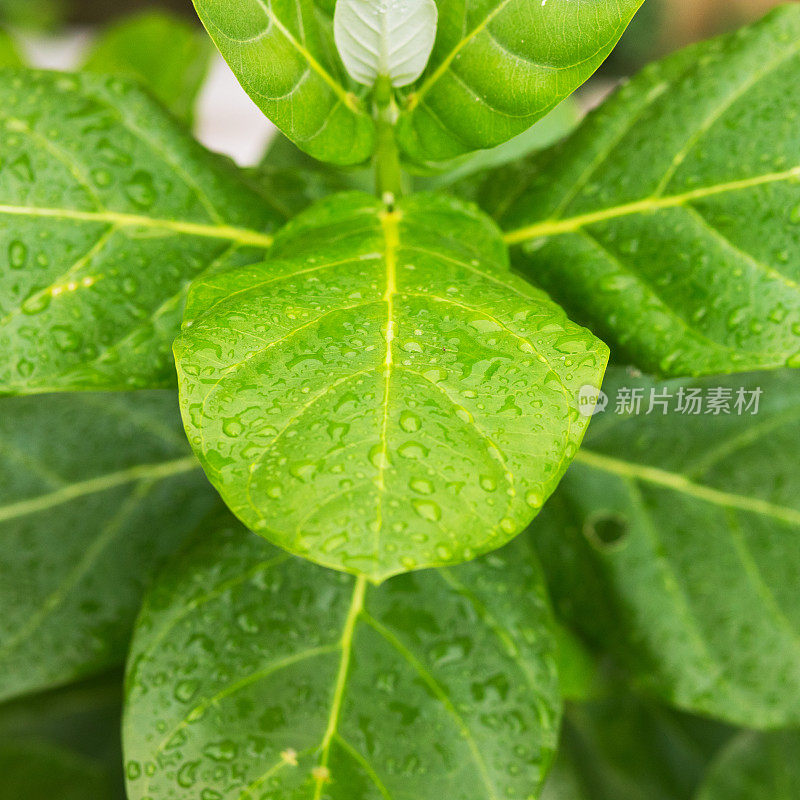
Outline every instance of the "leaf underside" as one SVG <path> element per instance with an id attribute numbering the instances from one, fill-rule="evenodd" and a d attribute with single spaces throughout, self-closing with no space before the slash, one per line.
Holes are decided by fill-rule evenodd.
<path id="1" fill-rule="evenodd" d="M 0 393 L 23 394 L 50 391 L 160 387 L 175 383 L 170 348 L 179 327 L 189 282 L 206 271 L 244 264 L 259 258 L 271 241 L 266 233 L 283 219 L 244 185 L 231 164 L 206 152 L 178 127 L 161 106 L 136 87 L 120 79 L 85 74 L 72 76 L 23 70 L 5 70 L 0 73 L 0 333 Z"/>
<path id="2" fill-rule="evenodd" d="M 749 29 L 691 48 L 650 67 L 622 89 L 561 146 L 537 158 L 528 166 L 493 178 L 497 191 L 488 190 L 484 203 L 500 221 L 515 249 L 515 264 L 562 303 L 574 318 L 589 325 L 642 369 L 666 375 L 701 375 L 800 365 L 800 129 L 797 124 L 800 101 L 787 87 L 795 84 L 800 65 L 800 7 L 790 3 Z M 500 192 L 500 187 L 517 186 L 519 190 Z"/>
<path id="3" fill-rule="evenodd" d="M 334 568 L 365 574 L 377 581 L 403 571 L 467 560 L 502 545 L 526 526 L 555 487 L 580 443 L 587 421 L 576 411 L 579 386 L 600 382 L 607 358 L 607 348 L 587 331 L 572 324 L 546 296 L 507 271 L 506 251 L 494 225 L 476 210 L 451 199 L 417 194 L 389 212 L 375 199 L 356 193 L 332 197 L 304 213 L 278 235 L 268 263 L 218 274 L 194 285 L 187 309 L 188 324 L 175 344 L 184 419 L 189 437 L 210 478 L 229 506 L 249 527 L 284 548 Z"/>
<path id="4" fill-rule="evenodd" d="M 670 392 L 674 399 L 680 390 L 726 388 L 736 397 L 737 390 L 764 390 L 758 415 L 655 414 L 627 418 L 608 411 L 594 422 L 576 461 L 531 530 L 560 611 L 598 645 L 611 651 L 642 686 L 678 707 L 751 727 L 767 728 L 800 723 L 800 605 L 796 590 L 800 566 L 800 490 L 795 458 L 800 441 L 800 375 L 790 371 L 660 384 L 630 377 L 620 370 L 611 372 L 605 388 L 612 400 L 621 387 Z"/>
<path id="5" fill-rule="evenodd" d="M 67 395 L 2 399 L 0 403 L 0 573 L 0 700 L 59 685 L 116 665 L 122 662 L 146 582 L 156 568 L 183 543 L 200 521 L 218 502 L 185 443 L 172 392 L 149 392 L 132 395 Z"/>
<path id="6" fill-rule="evenodd" d="M 222 800 L 339 800 L 447 798 L 454 800 L 498 800 L 503 797 L 533 797 L 546 772 L 556 741 L 560 714 L 549 613 L 539 575 L 524 539 L 484 559 L 457 568 L 402 576 L 379 588 L 292 557 L 235 526 L 225 525 L 164 575 L 146 603 L 132 649 L 124 738 L 130 800 L 194 800 L 205 795 Z"/>
<path id="7" fill-rule="evenodd" d="M 398 141 L 408 157 L 417 162 L 442 161 L 474 150 L 493 147 L 525 131 L 589 78 L 612 50 L 643 0 L 575 0 L 543 3 L 526 0 L 467 0 L 458 3 L 439 0 L 438 32 L 433 54 L 421 79 L 407 92 L 398 128 Z"/>

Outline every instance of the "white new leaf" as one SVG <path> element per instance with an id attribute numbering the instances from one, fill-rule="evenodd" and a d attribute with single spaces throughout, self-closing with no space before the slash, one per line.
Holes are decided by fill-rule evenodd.
<path id="1" fill-rule="evenodd" d="M 393 86 L 404 86 L 414 82 L 423 72 L 430 57 L 436 36 L 438 10 L 434 0 L 338 0 L 335 11 L 334 26 L 335 42 L 345 67 L 355 81 L 372 87 L 379 77 L 389 77 Z"/>

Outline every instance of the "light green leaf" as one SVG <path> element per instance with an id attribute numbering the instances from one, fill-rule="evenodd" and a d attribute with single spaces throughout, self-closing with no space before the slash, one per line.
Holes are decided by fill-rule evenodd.
<path id="1" fill-rule="evenodd" d="M 23 65 L 23 60 L 16 43 L 12 36 L 0 27 L 0 67 L 15 67 Z"/>
<path id="2" fill-rule="evenodd" d="M 730 735 L 728 729 L 715 723 L 669 710 L 626 693 L 620 694 L 617 686 L 615 693 L 587 704 L 569 706 L 565 715 L 556 763 L 545 785 L 541 800 L 691 800 L 712 758 Z"/>
<path id="3" fill-rule="evenodd" d="M 795 800 L 800 794 L 800 734 L 796 731 L 783 731 L 764 734 L 744 732 L 735 738 L 722 752 L 710 770 L 695 800 Z"/>
<path id="4" fill-rule="evenodd" d="M 438 12 L 435 0 L 337 0 L 334 19 L 334 34 L 338 51 L 349 74 L 360 84 L 373 87 L 380 77 L 389 79 L 392 86 L 399 87 L 413 83 L 422 73 L 430 56 L 436 36 Z"/>
<path id="5" fill-rule="evenodd" d="M 416 800 L 431 797 L 465 800 L 535 797 L 553 754 L 560 712 L 548 607 L 530 549 L 522 539 L 490 557 L 450 570 L 428 571 L 400 577 L 379 588 L 289 556 L 228 523 L 164 573 L 146 602 L 134 641 L 128 674 L 124 740 L 130 800 L 195 800 L 203 796 L 232 800 L 274 797 L 283 800 Z"/>
<path id="6" fill-rule="evenodd" d="M 28 742 L 23 744 L 1 742 L 0 747 L 0 800 L 54 800 L 111 800 L 112 795 L 107 776 L 91 761 L 66 750 L 47 743 Z"/>
<path id="7" fill-rule="evenodd" d="M 497 187 L 520 187 L 487 203 L 507 231 L 507 242 L 518 245 L 515 265 L 643 369 L 668 375 L 695 375 L 800 365 L 800 162 L 795 114 L 800 112 L 796 94 L 786 91 L 800 73 L 800 6 L 788 3 L 754 27 L 683 52 L 649 68 L 618 93 L 561 146 L 536 158 L 528 168 L 493 177 Z"/>
<path id="8" fill-rule="evenodd" d="M 350 82 L 333 41 L 332 3 L 312 0 L 293 2 L 289 0 L 193 0 L 196 10 L 212 38 L 245 90 L 266 115 L 293 141 L 305 151 L 321 160 L 341 164 L 355 164 L 366 160 L 372 154 L 375 134 L 373 121 L 366 112 L 364 101 L 355 92 L 357 85 Z"/>
<path id="9" fill-rule="evenodd" d="M 188 122 L 192 121 L 196 100 L 209 68 L 212 49 L 207 37 L 193 25 L 188 24 L 182 17 L 159 10 L 150 10 L 122 19 L 103 32 L 92 48 L 83 67 L 93 72 L 130 76 L 139 80 L 178 117 Z"/>
<path id="10" fill-rule="evenodd" d="M 153 100 L 125 81 L 84 74 L 72 76 L 21 70 L 3 72 L 0 81 L 0 125 L 3 131 L 0 173 L 0 353 L 0 392 L 21 394 L 56 390 L 146 388 L 175 383 L 170 347 L 179 327 L 189 281 L 206 271 L 257 261 L 272 240 L 266 232 L 282 219 L 244 185 L 234 165 L 210 154 L 192 141 Z"/>
<path id="11" fill-rule="evenodd" d="M 278 235 L 268 263 L 222 273 L 194 284 L 187 309 L 188 324 L 175 344 L 184 419 L 190 440 L 211 480 L 233 511 L 252 529 L 282 547 L 328 566 L 367 575 L 375 581 L 409 570 L 467 560 L 504 544 L 528 524 L 557 484 L 579 444 L 588 421 L 577 412 L 579 386 L 600 380 L 607 360 L 607 348 L 586 330 L 572 324 L 546 296 L 507 271 L 506 251 L 494 224 L 471 206 L 432 195 L 414 195 L 391 212 L 370 196 L 355 193 L 336 196 L 305 212 Z"/>
<path id="12" fill-rule="evenodd" d="M 800 482 L 795 459 L 800 441 L 800 375 L 787 371 L 662 384 L 634 378 L 621 370 L 612 372 L 604 389 L 611 400 L 604 415 L 594 422 L 585 443 L 558 491 L 531 530 L 544 564 L 558 610 L 598 646 L 608 649 L 647 690 L 682 708 L 751 727 L 765 728 L 800 723 L 800 604 L 796 590 L 800 559 Z M 677 413 L 679 397 L 688 409 L 689 389 L 698 389 L 705 407 L 716 388 L 729 393 L 730 414 Z M 613 413 L 624 389 L 641 390 L 644 400 L 639 417 Z M 758 414 L 736 414 L 735 405 L 740 388 L 747 393 L 762 389 Z M 665 417 L 659 404 L 648 416 L 650 391 L 667 399 L 673 412 Z"/>
<path id="13" fill-rule="evenodd" d="M 612 50 L 643 0 L 552 0 L 544 3 L 527 0 L 439 0 L 439 27 L 435 48 L 425 73 L 406 96 L 398 126 L 398 138 L 407 155 L 416 162 L 441 161 L 475 150 L 493 147 L 524 131 L 588 79 Z"/>
<path id="14" fill-rule="evenodd" d="M 0 699 L 60 685 L 122 662 L 144 587 L 155 568 L 177 549 L 218 501 L 184 442 L 173 393 L 150 392 L 133 395 L 61 395 L 31 398 L 5 398 L 0 403 L 0 609 Z"/>

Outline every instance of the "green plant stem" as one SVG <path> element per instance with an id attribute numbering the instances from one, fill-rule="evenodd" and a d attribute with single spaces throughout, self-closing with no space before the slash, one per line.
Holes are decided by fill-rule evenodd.
<path id="1" fill-rule="evenodd" d="M 398 111 L 393 95 L 391 84 L 387 78 L 380 78 L 376 84 L 374 95 L 374 109 L 377 133 L 377 140 L 374 158 L 377 195 L 382 198 L 397 198 L 403 194 L 403 178 L 398 149 L 395 136 L 395 123 Z"/>

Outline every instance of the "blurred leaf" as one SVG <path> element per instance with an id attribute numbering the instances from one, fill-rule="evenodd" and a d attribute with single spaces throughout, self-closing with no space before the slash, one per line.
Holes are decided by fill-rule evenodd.
<path id="1" fill-rule="evenodd" d="M 5 67 L 9 67 L 22 66 L 24 63 L 19 49 L 13 37 L 0 27 L 0 68 Z"/>
<path id="2" fill-rule="evenodd" d="M 63 684 L 121 663 L 146 583 L 156 568 L 181 545 L 218 500 L 189 451 L 181 429 L 173 393 L 153 392 L 130 395 L 63 395 L 0 399 L 0 575 L 0 699 Z"/>
<path id="3" fill-rule="evenodd" d="M 88 54 L 84 67 L 87 71 L 109 74 L 119 74 L 138 79 L 177 116 L 188 123 L 192 121 L 197 98 L 210 66 L 213 47 L 203 31 L 185 21 L 182 17 L 159 10 L 148 10 L 116 22 L 100 34 Z"/>

